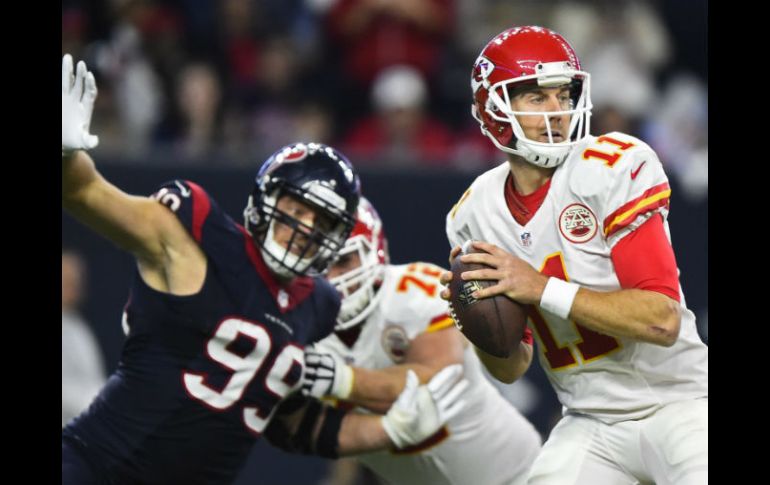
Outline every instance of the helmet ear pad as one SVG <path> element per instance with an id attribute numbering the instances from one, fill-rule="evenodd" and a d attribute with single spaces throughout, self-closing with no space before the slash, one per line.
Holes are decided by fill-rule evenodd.
<path id="1" fill-rule="evenodd" d="M 270 216 L 266 213 L 265 208 L 267 206 L 274 208 L 275 204 L 279 197 L 278 190 L 275 188 L 275 193 L 271 196 L 260 190 L 255 190 L 253 194 L 249 196 L 246 208 L 244 210 L 244 226 L 249 233 L 255 238 L 262 239 L 268 228 Z"/>
<path id="2" fill-rule="evenodd" d="M 488 109 L 493 111 L 497 109 L 491 102 L 487 90 L 478 90 L 474 96 L 475 100 L 473 108 L 473 115 L 480 123 L 484 134 L 495 138 L 502 145 L 514 148 L 515 138 L 512 128 L 510 124 L 497 121 L 489 114 Z"/>
<path id="3" fill-rule="evenodd" d="M 255 194 L 249 195 L 249 197 L 243 213 L 244 217 L 244 226 L 247 231 L 254 236 L 260 231 L 260 222 L 263 218 L 261 216 L 257 206 L 255 206 L 254 201 Z M 259 198 L 259 193 L 255 195 Z"/>

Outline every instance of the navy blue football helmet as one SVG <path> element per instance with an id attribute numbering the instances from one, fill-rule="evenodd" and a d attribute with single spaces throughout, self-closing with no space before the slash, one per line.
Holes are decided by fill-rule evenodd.
<path id="1" fill-rule="evenodd" d="M 299 275 L 314 276 L 322 274 L 336 257 L 355 224 L 357 207 L 361 193 L 360 180 L 353 166 L 343 154 L 331 147 L 318 143 L 294 143 L 278 150 L 263 163 L 256 177 L 255 186 L 244 211 L 244 226 L 260 248 L 265 262 L 276 275 L 289 279 Z M 315 209 L 324 222 L 311 227 L 276 207 L 279 201 L 285 194 Z M 294 230 L 286 248 L 274 240 L 274 229 L 276 221 Z"/>

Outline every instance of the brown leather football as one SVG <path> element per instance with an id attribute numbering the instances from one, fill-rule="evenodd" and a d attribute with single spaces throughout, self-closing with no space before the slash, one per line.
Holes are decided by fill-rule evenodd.
<path id="1" fill-rule="evenodd" d="M 490 267 L 484 264 L 460 262 L 460 256 L 467 253 L 462 252 L 454 260 L 451 267 L 452 277 L 450 284 L 451 297 L 450 302 L 452 316 L 460 330 L 474 345 L 490 355 L 501 358 L 508 357 L 518 346 L 527 323 L 527 307 L 503 295 L 479 299 L 471 296 L 474 291 L 497 284 L 496 280 L 461 280 L 460 273 Z M 469 248 L 468 253 L 482 252 L 464 244 L 464 248 Z"/>

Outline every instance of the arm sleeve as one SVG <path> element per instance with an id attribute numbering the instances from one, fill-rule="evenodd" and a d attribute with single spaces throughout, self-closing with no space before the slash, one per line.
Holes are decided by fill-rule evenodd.
<path id="1" fill-rule="evenodd" d="M 611 256 L 619 282 L 624 289 L 634 288 L 658 292 L 680 302 L 677 266 L 673 249 L 666 235 L 662 217 L 651 217 L 617 243 L 612 249 Z"/>
<path id="2" fill-rule="evenodd" d="M 272 445 L 291 453 L 311 454 L 327 458 L 338 458 L 338 437 L 345 411 L 328 406 L 317 400 L 303 396 L 299 394 L 294 394 L 283 401 L 265 431 L 264 436 Z"/>

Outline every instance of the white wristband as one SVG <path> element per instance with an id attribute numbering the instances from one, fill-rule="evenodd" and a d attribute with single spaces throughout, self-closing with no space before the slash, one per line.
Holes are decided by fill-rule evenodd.
<path id="1" fill-rule="evenodd" d="M 577 292 L 580 286 L 574 283 L 570 283 L 554 277 L 550 277 L 541 296 L 540 305 L 541 308 L 562 318 L 567 319 Z"/>

